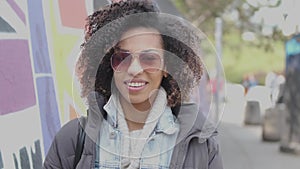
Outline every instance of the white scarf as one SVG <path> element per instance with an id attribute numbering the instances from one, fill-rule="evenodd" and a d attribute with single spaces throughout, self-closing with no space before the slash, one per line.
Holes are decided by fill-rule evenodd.
<path id="1" fill-rule="evenodd" d="M 140 159 L 145 145 L 158 122 L 160 118 L 166 107 L 167 103 L 166 93 L 162 86 L 159 90 L 152 107 L 149 113 L 144 126 L 142 130 L 138 133 L 138 138 L 130 138 L 130 135 L 128 127 L 124 117 L 124 113 L 120 104 L 119 99 L 118 97 L 115 98 L 118 105 L 117 108 L 118 112 L 117 119 L 120 130 L 122 133 L 123 137 L 122 141 L 122 145 L 121 156 L 122 154 L 121 167 L 123 169 L 138 169 L 140 166 Z M 133 141 L 135 141 L 135 144 L 129 144 Z M 134 145 L 131 148 L 130 145 Z M 132 140 L 135 139 L 137 140 Z"/>

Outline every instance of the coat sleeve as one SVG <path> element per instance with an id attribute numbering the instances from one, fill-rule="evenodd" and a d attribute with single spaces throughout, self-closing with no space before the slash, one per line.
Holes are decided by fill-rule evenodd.
<path id="1" fill-rule="evenodd" d="M 209 159 L 208 164 L 208 169 L 223 169 L 223 164 L 220 152 L 219 142 L 218 144 L 217 136 L 212 136 L 207 140 L 208 152 Z"/>
<path id="2" fill-rule="evenodd" d="M 188 147 L 187 152 L 184 153 L 184 152 L 183 148 L 181 152 L 180 149 L 175 156 L 176 161 L 177 161 L 174 166 L 176 167 L 172 167 L 170 168 L 187 169 L 223 169 L 223 165 L 222 160 L 219 149 L 219 147 L 216 136 L 215 132 L 211 137 L 207 138 L 204 142 L 199 140 L 198 138 L 194 138 L 190 140 L 187 144 L 188 144 Z M 181 153 L 185 154 L 186 153 L 186 158 L 184 158 L 184 162 L 182 167 L 181 165 L 181 161 L 177 159 L 182 157 L 178 154 L 183 154 Z M 183 145 L 179 146 L 180 147 L 184 147 Z"/>
<path id="3" fill-rule="evenodd" d="M 75 155 L 75 148 L 77 140 L 77 137 L 79 129 L 79 123 L 78 119 L 74 119 L 62 127 L 56 135 L 48 152 L 45 158 L 43 166 L 43 169 L 70 169 L 73 167 L 73 163 Z"/>

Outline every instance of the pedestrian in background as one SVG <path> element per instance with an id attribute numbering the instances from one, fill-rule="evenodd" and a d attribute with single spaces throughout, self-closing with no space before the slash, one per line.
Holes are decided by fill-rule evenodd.
<path id="1" fill-rule="evenodd" d="M 219 147 L 216 136 L 216 130 L 209 134 L 204 131 L 203 127 L 206 120 L 195 104 L 184 102 L 190 95 L 191 89 L 198 84 L 203 71 L 203 67 L 198 54 L 189 46 L 182 41 L 188 42 L 195 37 L 186 36 L 189 30 L 188 26 L 179 19 L 172 21 L 161 15 L 156 3 L 150 0 L 129 0 L 110 4 L 89 16 L 86 24 L 85 41 L 82 45 L 82 50 L 76 66 L 76 70 L 82 89 L 82 96 L 87 98 L 88 110 L 88 116 L 70 121 L 57 134 L 48 153 L 44 162 L 44 168 L 62 168 L 66 169 L 77 168 L 118 168 L 122 169 L 161 168 L 223 169 L 222 165 Z M 77 146 L 80 141 L 78 136 L 81 126 L 84 130 L 83 149 L 78 162 L 76 162 Z M 198 45 L 198 43 L 191 42 L 190 45 Z"/>

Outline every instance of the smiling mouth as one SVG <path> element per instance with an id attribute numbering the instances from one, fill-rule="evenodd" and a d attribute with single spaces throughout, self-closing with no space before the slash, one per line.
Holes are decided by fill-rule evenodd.
<path id="1" fill-rule="evenodd" d="M 147 83 L 148 82 L 125 82 L 125 83 L 128 87 L 137 88 L 145 86 Z"/>

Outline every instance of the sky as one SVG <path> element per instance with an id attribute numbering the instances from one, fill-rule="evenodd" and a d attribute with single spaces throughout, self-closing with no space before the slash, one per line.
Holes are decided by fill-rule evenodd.
<path id="1" fill-rule="evenodd" d="M 271 33 L 271 31 L 272 27 L 277 26 L 282 30 L 284 35 L 288 36 L 293 34 L 297 32 L 297 26 L 299 27 L 298 29 L 300 32 L 300 18 L 299 20 L 300 12 L 300 1 L 298 0 L 282 0 L 281 4 L 277 7 L 276 8 L 262 7 L 256 14 L 252 19 L 256 22 L 261 22 L 263 19 L 265 26 L 262 33 L 266 34 L 266 35 Z M 250 5 L 257 6 L 259 2 L 262 5 L 271 4 L 275 4 L 277 0 L 247 0 L 247 1 Z"/>

